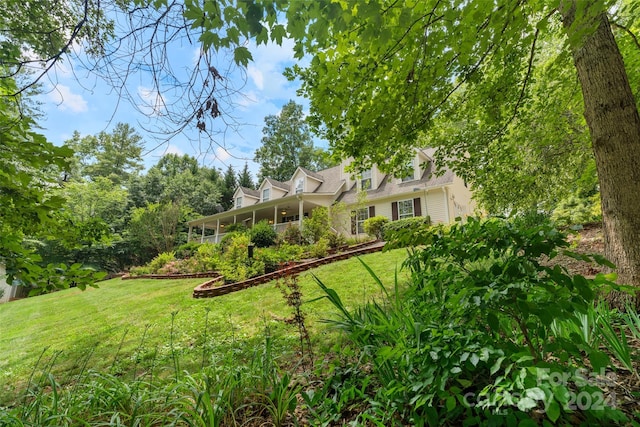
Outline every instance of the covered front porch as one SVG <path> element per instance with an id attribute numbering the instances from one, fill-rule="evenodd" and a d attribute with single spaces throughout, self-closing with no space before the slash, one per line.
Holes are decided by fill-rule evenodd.
<path id="1" fill-rule="evenodd" d="M 249 228 L 261 221 L 266 221 L 273 226 L 277 233 L 281 233 L 288 227 L 294 224 L 302 228 L 302 218 L 312 216 L 312 210 L 320 206 L 328 206 L 331 202 L 318 197 L 295 195 L 234 209 L 194 220 L 188 222 L 188 241 L 219 243 L 226 233 L 226 229 L 233 224 L 241 224 Z"/>

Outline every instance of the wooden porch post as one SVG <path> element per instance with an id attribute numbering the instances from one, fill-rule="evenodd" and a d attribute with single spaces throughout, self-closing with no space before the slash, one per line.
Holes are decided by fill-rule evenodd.
<path id="1" fill-rule="evenodd" d="M 299 228 L 302 229 L 302 225 L 303 223 L 302 219 L 303 219 L 304 204 L 302 198 L 299 198 Z"/>

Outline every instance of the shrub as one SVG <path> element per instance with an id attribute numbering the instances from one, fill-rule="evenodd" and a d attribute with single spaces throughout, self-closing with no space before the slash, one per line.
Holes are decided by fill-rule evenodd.
<path id="1" fill-rule="evenodd" d="M 325 236 L 327 238 L 328 242 L 330 248 L 335 249 L 345 245 L 346 241 L 345 236 L 340 233 L 330 232 Z"/>
<path id="2" fill-rule="evenodd" d="M 233 223 L 235 224 L 230 224 L 226 226 L 225 232 L 228 233 L 232 233 L 236 232 L 241 233 L 248 231 L 248 228 L 242 223 Z"/>
<path id="3" fill-rule="evenodd" d="M 303 219 L 302 235 L 305 241 L 309 243 L 316 243 L 328 233 L 331 228 L 328 213 L 328 209 L 325 207 L 319 207 L 314 209 L 311 217 Z"/>
<path id="4" fill-rule="evenodd" d="M 177 274 L 190 273 L 194 271 L 185 271 L 186 266 L 182 265 L 180 258 L 167 263 L 157 271 L 157 274 L 173 275 Z"/>
<path id="5" fill-rule="evenodd" d="M 231 283 L 243 281 L 250 278 L 262 275 L 265 271 L 265 264 L 257 259 L 249 260 L 248 258 L 238 263 L 234 264 L 222 262 L 219 267 L 219 271 L 224 277 L 226 283 Z"/>
<path id="6" fill-rule="evenodd" d="M 230 243 L 238 236 L 246 235 L 245 234 L 245 233 L 238 231 L 227 232 L 221 239 L 219 244 L 221 252 L 224 253 L 227 249 Z"/>
<path id="7" fill-rule="evenodd" d="M 309 253 L 311 257 L 316 258 L 322 258 L 328 255 L 329 246 L 329 242 L 327 238 L 323 237 L 313 244 L 309 246 Z"/>
<path id="8" fill-rule="evenodd" d="M 554 210 L 551 215 L 551 220 L 555 222 L 558 226 L 566 226 L 583 224 L 599 220 L 601 214 L 598 203 L 600 199 L 599 194 L 594 197 L 580 197 L 577 195 L 572 195 L 560 201 Z"/>
<path id="9" fill-rule="evenodd" d="M 263 248 L 255 250 L 254 259 L 258 260 L 264 264 L 265 273 L 276 272 L 280 264 L 280 263 L 284 261 L 277 250 L 273 248 Z"/>
<path id="10" fill-rule="evenodd" d="M 198 242 L 190 242 L 180 245 L 175 251 L 175 257 L 179 259 L 183 259 L 191 257 L 197 252 L 198 248 L 201 244 Z"/>
<path id="11" fill-rule="evenodd" d="M 304 240 L 302 234 L 298 225 L 294 223 L 290 223 L 284 231 L 284 232 L 280 234 L 279 238 L 281 242 L 285 242 L 290 245 L 299 245 L 303 244 Z"/>
<path id="12" fill-rule="evenodd" d="M 169 262 L 175 260 L 175 252 L 165 252 L 158 255 L 147 265 L 151 274 L 155 274 L 156 273 Z"/>
<path id="13" fill-rule="evenodd" d="M 265 264 L 259 260 L 248 259 L 248 247 L 250 243 L 250 237 L 246 234 L 236 234 L 230 239 L 223 257 L 218 267 L 218 269 L 227 282 L 235 282 L 244 280 L 248 278 L 264 274 Z"/>
<path id="14" fill-rule="evenodd" d="M 383 237 L 383 229 L 385 225 L 389 223 L 389 219 L 384 216 L 374 216 L 364 221 L 363 226 L 365 232 L 369 235 L 381 241 Z"/>
<path id="15" fill-rule="evenodd" d="M 216 244 L 208 243 L 204 243 L 198 247 L 197 251 L 194 257 L 197 262 L 194 267 L 195 268 L 194 272 L 199 272 L 212 271 L 216 270 L 218 264 L 220 259 L 221 246 Z"/>
<path id="16" fill-rule="evenodd" d="M 431 222 L 430 217 L 413 217 L 390 222 L 389 222 L 383 226 L 382 235 L 383 239 L 387 241 L 391 247 L 401 247 L 414 244 L 414 242 L 419 241 L 425 237 L 423 236 L 430 234 L 430 230 Z"/>
<path id="17" fill-rule="evenodd" d="M 151 269 L 147 266 L 135 266 L 130 268 L 129 273 L 130 275 L 135 276 L 139 276 L 144 275 L 151 274 Z"/>
<path id="18" fill-rule="evenodd" d="M 462 425 L 463 421 L 474 420 L 474 425 L 571 425 L 576 414 L 567 403 L 574 396 L 586 396 L 590 403 L 608 395 L 599 387 L 603 382 L 585 380 L 585 372 L 600 373 L 610 365 L 608 357 L 591 341 L 576 333 L 568 335 L 556 333 L 556 323 L 580 325 L 582 315 L 590 309 L 598 292 L 616 286 L 603 274 L 591 280 L 578 275 L 571 277 L 563 267 L 546 267 L 538 262 L 542 255 L 551 258 L 568 245 L 565 237 L 548 224 L 537 227 L 519 227 L 500 219 L 478 220 L 470 217 L 468 223 L 437 227 L 416 237 L 411 243 L 416 244 L 403 266 L 411 271 L 411 288 L 401 293 L 397 282 L 393 295 L 385 289 L 386 301 L 376 301 L 352 311 L 347 310 L 336 293 L 319 282 L 327 297 L 338 310 L 339 318 L 333 322 L 347 333 L 360 352 L 352 357 L 358 365 L 345 368 L 355 370 L 363 364 L 372 367 L 365 383 L 370 386 L 361 396 L 374 411 L 378 425 L 414 425 L 417 420 L 430 425 Z M 626 419 L 622 412 L 603 404 L 580 408 L 580 419 L 583 424 L 606 424 Z M 338 394 L 332 401 L 342 401 L 342 378 L 329 378 Z M 607 265 L 607 260 L 595 256 L 588 259 Z M 375 282 L 383 285 L 369 268 Z M 357 384 L 356 389 L 365 390 L 364 384 Z"/>
<path id="19" fill-rule="evenodd" d="M 254 225 L 254 226 L 249 232 L 250 237 L 252 242 L 259 248 L 263 248 L 275 245 L 277 238 L 277 234 L 273 227 L 265 220 L 263 220 Z"/>
<path id="20" fill-rule="evenodd" d="M 300 260 L 304 251 L 303 247 L 299 245 L 293 245 L 283 242 L 276 248 L 278 252 L 284 261 L 293 261 Z"/>

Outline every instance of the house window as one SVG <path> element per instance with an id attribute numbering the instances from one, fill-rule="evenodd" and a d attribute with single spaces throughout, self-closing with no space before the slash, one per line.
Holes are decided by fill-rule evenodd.
<path id="1" fill-rule="evenodd" d="M 295 190 L 295 194 L 299 194 L 303 192 L 304 182 L 304 178 L 300 178 L 296 180 Z"/>
<path id="2" fill-rule="evenodd" d="M 401 219 L 414 217 L 414 201 L 411 199 L 408 200 L 398 201 L 398 218 Z"/>
<path id="3" fill-rule="evenodd" d="M 361 173 L 360 186 L 361 190 L 367 190 L 372 188 L 372 173 L 371 169 L 367 169 L 369 170 L 364 171 Z"/>
<path id="4" fill-rule="evenodd" d="M 270 189 L 268 188 L 264 188 L 262 192 L 262 201 L 265 202 L 269 200 L 270 200 Z"/>
<path id="5" fill-rule="evenodd" d="M 366 221 L 369 217 L 369 210 L 368 208 L 364 208 L 356 211 L 356 230 L 358 234 L 360 234 L 365 233 L 363 224 L 364 224 L 365 219 Z"/>
<path id="6" fill-rule="evenodd" d="M 415 179 L 415 172 L 413 163 L 412 159 L 407 165 L 407 167 L 409 171 L 406 175 L 401 178 L 401 181 L 404 182 L 411 181 Z"/>
<path id="7" fill-rule="evenodd" d="M 242 206 L 242 197 L 237 197 L 236 200 L 236 207 L 235 205 L 236 209 L 243 207 Z"/>

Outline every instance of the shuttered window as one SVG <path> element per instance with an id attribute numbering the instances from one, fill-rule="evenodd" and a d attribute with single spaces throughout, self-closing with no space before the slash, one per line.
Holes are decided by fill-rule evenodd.
<path id="1" fill-rule="evenodd" d="M 370 216 L 372 206 L 368 208 L 364 208 L 352 211 L 351 214 L 351 234 L 360 234 L 365 233 L 363 225 L 365 220 L 367 220 Z"/>
<path id="2" fill-rule="evenodd" d="M 422 216 L 420 198 L 414 198 L 400 201 L 392 203 L 392 219 L 393 221 L 401 219 L 409 218 L 418 216 Z"/>

